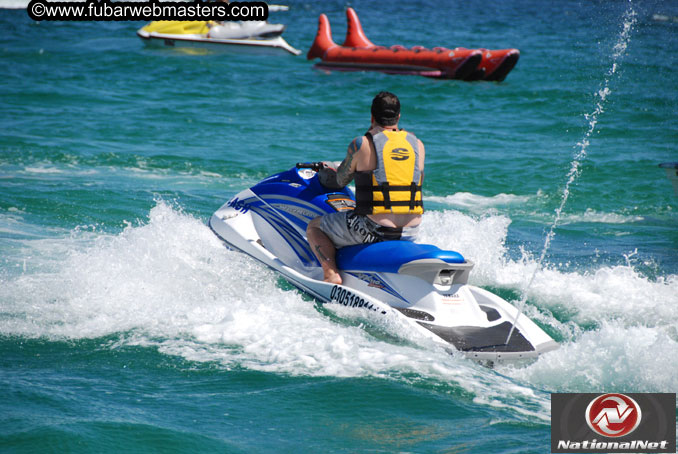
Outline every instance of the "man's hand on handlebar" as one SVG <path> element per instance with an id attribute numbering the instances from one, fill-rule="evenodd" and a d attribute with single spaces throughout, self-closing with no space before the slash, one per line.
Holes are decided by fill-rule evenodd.
<path id="1" fill-rule="evenodd" d="M 320 184 L 329 189 L 336 190 L 342 189 L 343 186 L 340 186 L 337 182 L 337 169 L 341 162 L 323 161 L 318 162 L 306 163 L 297 163 L 296 168 L 308 168 L 318 172 L 318 177 Z"/>
<path id="2" fill-rule="evenodd" d="M 317 162 L 301 162 L 296 164 L 296 168 L 300 169 L 305 168 L 311 169 L 317 172 L 325 168 L 329 168 L 336 171 L 341 163 L 340 161 L 319 161 Z"/>

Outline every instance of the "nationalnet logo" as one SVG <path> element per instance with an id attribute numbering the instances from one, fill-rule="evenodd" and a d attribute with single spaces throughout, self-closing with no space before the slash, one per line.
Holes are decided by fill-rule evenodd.
<path id="1" fill-rule="evenodd" d="M 676 394 L 652 393 L 623 394 L 619 393 L 598 394 L 582 393 L 575 394 L 555 393 L 551 395 L 552 411 L 552 430 L 551 449 L 553 453 L 603 452 L 610 453 L 676 453 Z"/>
<path id="2" fill-rule="evenodd" d="M 622 437 L 629 434 L 635 430 L 641 422 L 642 412 L 640 407 L 635 400 L 623 394 L 605 394 L 592 400 L 586 410 L 586 421 L 591 429 L 600 435 L 608 437 Z"/>

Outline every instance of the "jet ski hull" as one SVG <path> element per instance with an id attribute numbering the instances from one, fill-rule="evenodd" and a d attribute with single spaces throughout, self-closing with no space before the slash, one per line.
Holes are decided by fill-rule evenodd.
<path id="1" fill-rule="evenodd" d="M 210 228 L 229 247 L 246 253 L 279 273 L 296 287 L 323 302 L 337 304 L 382 315 L 392 315 L 405 321 L 423 335 L 445 346 L 450 351 L 478 360 L 492 362 L 530 359 L 555 348 L 559 345 L 538 326 L 509 303 L 488 291 L 468 284 L 467 279 L 473 264 L 456 252 L 439 250 L 436 246 L 394 241 L 347 247 L 339 250 L 337 256 L 343 282 L 341 286 L 322 281 L 323 273 L 305 238 L 306 224 L 318 215 L 338 209 L 347 209 L 353 194 L 346 188 L 338 192 L 324 189 L 312 173 L 294 169 L 269 178 L 253 188 L 242 191 L 213 214 L 209 221 Z M 515 321 L 515 329 L 508 344 L 506 340 Z M 381 257 L 381 260 L 370 260 L 366 257 Z"/>

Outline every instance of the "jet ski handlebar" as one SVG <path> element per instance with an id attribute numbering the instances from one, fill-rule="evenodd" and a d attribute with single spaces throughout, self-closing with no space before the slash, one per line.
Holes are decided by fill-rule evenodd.
<path id="1" fill-rule="evenodd" d="M 343 188 L 337 181 L 337 173 L 338 163 L 323 161 L 318 162 L 304 163 L 297 163 L 295 168 L 300 169 L 306 168 L 316 171 L 318 179 L 321 185 L 328 189 L 335 190 L 339 190 Z"/>
<path id="2" fill-rule="evenodd" d="M 301 162 L 296 164 L 296 168 L 299 169 L 311 169 L 317 172 L 326 167 L 326 165 L 321 161 L 317 162 Z"/>

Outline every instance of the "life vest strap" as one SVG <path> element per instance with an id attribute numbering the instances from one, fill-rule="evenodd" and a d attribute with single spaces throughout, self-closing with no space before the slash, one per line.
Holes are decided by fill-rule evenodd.
<path id="1" fill-rule="evenodd" d="M 380 189 L 383 195 L 384 201 L 384 207 L 389 210 L 390 210 L 392 206 L 390 198 L 390 195 L 389 190 L 390 192 L 389 183 L 385 182 L 380 185 Z"/>
<path id="2" fill-rule="evenodd" d="M 414 201 L 414 205 L 413 206 L 411 201 L 405 200 L 407 201 L 390 201 L 390 205 L 391 207 L 402 206 L 412 207 L 412 208 L 416 207 L 423 206 L 423 202 L 419 200 Z M 371 201 L 370 203 L 374 206 L 384 206 L 385 208 L 389 208 L 385 206 L 385 201 Z"/>
<path id="3" fill-rule="evenodd" d="M 413 183 L 409 185 L 398 185 L 388 186 L 388 190 L 393 191 L 412 191 L 416 192 L 421 190 L 423 186 Z M 364 189 L 370 191 L 382 191 L 382 185 L 360 185 L 356 184 L 356 190 L 360 189 Z"/>
<path id="4" fill-rule="evenodd" d="M 410 186 L 410 199 L 409 210 L 413 210 L 415 206 L 416 200 L 415 201 L 417 191 L 417 187 L 416 183 L 412 182 Z M 421 190 L 421 186 L 419 186 L 419 190 Z"/>

